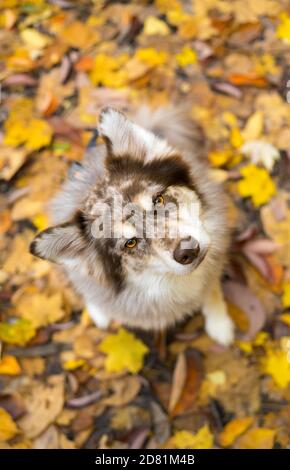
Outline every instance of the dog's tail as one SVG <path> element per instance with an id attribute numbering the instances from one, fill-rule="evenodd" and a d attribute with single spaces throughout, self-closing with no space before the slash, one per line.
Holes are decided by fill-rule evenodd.
<path id="1" fill-rule="evenodd" d="M 148 129 L 161 138 L 165 139 L 175 148 L 179 148 L 200 155 L 204 147 L 205 140 L 201 128 L 192 119 L 188 110 L 183 106 L 175 106 L 172 104 L 160 107 L 154 110 L 147 106 L 142 106 L 134 113 L 133 120 L 139 125 Z"/>

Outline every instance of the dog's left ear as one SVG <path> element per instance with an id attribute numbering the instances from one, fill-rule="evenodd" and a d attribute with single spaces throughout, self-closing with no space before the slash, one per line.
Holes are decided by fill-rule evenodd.
<path id="1" fill-rule="evenodd" d="M 149 131 L 130 121 L 123 113 L 112 107 L 106 107 L 101 111 L 100 118 L 99 131 L 104 140 L 107 147 L 109 156 L 120 157 L 129 155 L 130 157 L 145 160 L 148 158 L 159 157 L 168 153 L 170 149 L 166 141 L 159 138 Z"/>

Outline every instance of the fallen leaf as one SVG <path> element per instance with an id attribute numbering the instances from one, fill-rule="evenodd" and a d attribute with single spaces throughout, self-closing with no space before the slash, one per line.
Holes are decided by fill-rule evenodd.
<path id="1" fill-rule="evenodd" d="M 22 346 L 28 342 L 34 337 L 36 333 L 35 329 L 30 321 L 23 319 L 18 319 L 12 323 L 4 322 L 0 322 L 0 340 L 1 340 L 9 344 L 12 344 Z"/>
<path id="2" fill-rule="evenodd" d="M 259 207 L 263 204 L 267 203 L 276 192 L 276 188 L 275 184 L 265 169 L 256 167 L 257 166 L 251 164 L 242 168 L 240 171 L 243 178 L 238 183 L 238 188 L 239 194 L 243 197 L 251 197 L 253 203 L 255 207 Z"/>
<path id="3" fill-rule="evenodd" d="M 283 290 L 282 301 L 283 307 L 288 308 L 290 308 L 290 282 L 288 282 L 283 285 Z"/>
<path id="4" fill-rule="evenodd" d="M 281 349 L 267 349 L 265 357 L 261 358 L 261 368 L 263 373 L 270 375 L 275 383 L 279 388 L 284 389 L 290 384 L 290 363 L 287 352 Z"/>
<path id="5" fill-rule="evenodd" d="M 242 132 L 242 136 L 245 142 L 256 140 L 260 137 L 263 131 L 264 120 L 264 116 L 263 112 L 258 110 L 249 117 L 244 128 Z M 253 161 L 251 162 L 255 163 L 259 162 Z M 248 144 L 244 144 L 244 146 L 246 145 Z M 242 146 L 242 150 L 243 152 L 243 148 Z M 247 153 L 246 150 L 245 153 Z"/>
<path id="6" fill-rule="evenodd" d="M 231 83 L 237 86 L 254 86 L 259 88 L 263 88 L 267 86 L 267 80 L 262 76 L 253 73 L 251 74 L 230 74 L 227 78 Z"/>
<path id="7" fill-rule="evenodd" d="M 213 445 L 213 436 L 207 425 L 205 425 L 195 434 L 188 431 L 177 431 L 174 435 L 173 439 L 173 443 L 177 449 L 211 449 Z"/>
<path id="8" fill-rule="evenodd" d="M 0 178 L 9 181 L 16 173 L 22 166 L 26 161 L 28 154 L 26 150 L 22 148 L 21 149 L 17 149 L 7 146 L 0 146 Z"/>
<path id="9" fill-rule="evenodd" d="M 184 46 L 180 53 L 175 56 L 177 62 L 180 67 L 186 67 L 189 65 L 195 64 L 197 61 L 197 55 L 195 51 L 191 48 L 188 46 Z"/>
<path id="10" fill-rule="evenodd" d="M 280 21 L 281 21 L 277 28 L 276 33 L 276 34 L 278 38 L 283 40 L 286 44 L 290 44 L 290 18 L 286 12 L 280 15 Z"/>
<path id="11" fill-rule="evenodd" d="M 33 439 L 38 436 L 55 420 L 62 410 L 64 402 L 64 377 L 60 375 L 56 376 L 50 376 L 49 379 L 45 385 L 36 381 L 32 381 L 24 387 L 22 393 L 27 411 L 26 415 L 19 420 L 18 423 L 19 427 L 26 436 Z"/>
<path id="12" fill-rule="evenodd" d="M 233 443 L 237 438 L 238 437 L 246 431 L 253 422 L 253 417 L 246 417 L 244 418 L 238 418 L 232 421 L 228 422 L 219 436 L 219 440 L 222 447 L 227 447 L 233 444 Z"/>
<path id="13" fill-rule="evenodd" d="M 127 73 L 122 67 L 128 59 L 128 55 L 124 54 L 117 57 L 111 57 L 107 55 L 103 54 L 98 54 L 94 60 L 93 67 L 90 73 L 91 82 L 95 85 L 103 85 L 109 87 L 115 88 L 119 88 L 123 86 L 127 83 Z"/>
<path id="14" fill-rule="evenodd" d="M 272 171 L 275 163 L 280 157 L 279 151 L 272 145 L 268 143 L 261 140 L 254 140 L 246 143 L 241 147 L 241 152 L 248 157 L 251 161 L 253 165 L 263 164 L 268 171 Z"/>
<path id="15" fill-rule="evenodd" d="M 187 413 L 194 407 L 196 398 L 202 381 L 203 373 L 203 368 L 200 356 L 196 351 L 189 349 L 186 353 L 187 372 L 185 384 L 181 393 L 179 399 L 174 407 L 171 412 L 172 416 L 176 416 L 180 414 Z"/>
<path id="16" fill-rule="evenodd" d="M 263 428 L 258 428 L 254 429 L 251 429 L 244 434 L 239 440 L 238 447 L 242 449 L 272 449 L 274 444 L 274 440 L 276 432 L 275 430 Z"/>
<path id="17" fill-rule="evenodd" d="M 153 16 L 148 16 L 145 21 L 144 23 L 144 27 L 143 31 L 145 35 L 150 36 L 155 35 L 166 36 L 169 34 L 170 30 L 166 23 L 163 21 Z"/>
<path id="18" fill-rule="evenodd" d="M 105 362 L 105 367 L 108 372 L 119 372 L 127 369 L 128 370 L 133 373 L 137 373 L 142 368 L 144 356 L 148 351 L 147 347 L 131 333 L 130 333 L 122 327 L 117 334 L 110 334 L 103 340 L 99 346 L 99 350 L 107 355 Z"/>
<path id="19" fill-rule="evenodd" d="M 60 292 L 58 292 L 50 296 L 40 293 L 32 291 L 30 294 L 28 290 L 17 300 L 15 307 L 18 315 L 24 319 L 29 321 L 34 328 L 38 328 L 58 321 L 63 318 L 65 313 L 62 307 L 62 296 Z"/>
<path id="20" fill-rule="evenodd" d="M 14 422 L 10 415 L 2 408 L 0 408 L 0 441 L 7 441 L 14 437 L 19 431 L 16 424 Z"/>
<path id="21" fill-rule="evenodd" d="M 231 281 L 226 281 L 223 286 L 225 297 L 228 302 L 236 306 L 245 314 L 248 319 L 249 325 L 247 332 L 242 335 L 242 339 L 253 339 L 256 335 L 262 328 L 264 326 L 266 319 L 266 314 L 262 304 L 256 296 L 252 293 L 248 287 L 241 284 L 237 282 Z"/>
<path id="22" fill-rule="evenodd" d="M 139 392 L 141 387 L 141 382 L 137 376 L 128 376 L 121 379 L 112 381 L 111 386 L 112 390 L 112 394 L 110 396 L 103 399 L 102 403 L 108 406 L 117 406 L 122 407 L 130 402 L 135 399 Z"/>
<path id="23" fill-rule="evenodd" d="M 17 360 L 14 356 L 10 356 L 8 355 L 3 357 L 0 361 L 0 375 L 18 375 L 21 373 L 21 369 L 19 364 Z"/>
<path id="24" fill-rule="evenodd" d="M 83 22 L 79 21 L 75 21 L 64 27 L 60 33 L 60 37 L 65 44 L 71 47 L 82 49 L 91 47 L 95 44 L 99 42 L 100 38 L 99 33 L 90 26 Z"/>
<path id="25" fill-rule="evenodd" d="M 27 29 L 23 29 L 20 33 L 20 36 L 22 40 L 29 48 L 34 49 L 43 49 L 49 44 L 51 40 L 50 37 L 41 33 L 35 29 L 31 28 L 25 28 Z"/>
<path id="26" fill-rule="evenodd" d="M 290 326 L 290 313 L 286 314 L 282 314 L 280 317 L 280 318 L 283 322 L 289 326 Z"/>
<path id="27" fill-rule="evenodd" d="M 187 374 L 187 368 L 186 359 L 184 353 L 180 353 L 177 359 L 173 374 L 171 391 L 169 403 L 169 411 L 172 411 L 178 402 L 180 398 L 184 386 L 185 386 Z"/>

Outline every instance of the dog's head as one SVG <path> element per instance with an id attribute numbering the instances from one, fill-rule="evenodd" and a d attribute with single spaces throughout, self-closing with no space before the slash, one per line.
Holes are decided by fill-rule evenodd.
<path id="1" fill-rule="evenodd" d="M 210 243 L 210 239 L 203 222 L 204 205 L 202 196 L 196 186 L 190 168 L 180 153 L 154 134 L 134 124 L 118 111 L 107 107 L 101 113 L 99 130 L 106 147 L 105 175 L 101 183 L 90 189 L 84 202 L 71 220 L 64 224 L 50 228 L 40 233 L 31 244 L 31 251 L 34 255 L 60 263 L 75 269 L 85 269 L 87 274 L 112 285 L 116 290 L 120 290 L 126 283 L 149 271 L 164 275 L 168 273 L 180 275 L 188 274 L 198 267 L 205 257 Z"/>

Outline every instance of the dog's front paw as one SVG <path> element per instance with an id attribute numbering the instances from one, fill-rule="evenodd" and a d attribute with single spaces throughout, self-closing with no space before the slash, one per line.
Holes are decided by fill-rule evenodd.
<path id="1" fill-rule="evenodd" d="M 234 324 L 231 318 L 227 314 L 218 315 L 208 316 L 206 319 L 205 329 L 209 336 L 220 344 L 224 346 L 229 346 L 234 340 Z"/>
<path id="2" fill-rule="evenodd" d="M 87 305 L 87 310 L 90 316 L 98 328 L 105 330 L 109 327 L 110 320 L 106 314 L 99 309 L 95 304 L 89 303 Z"/>

